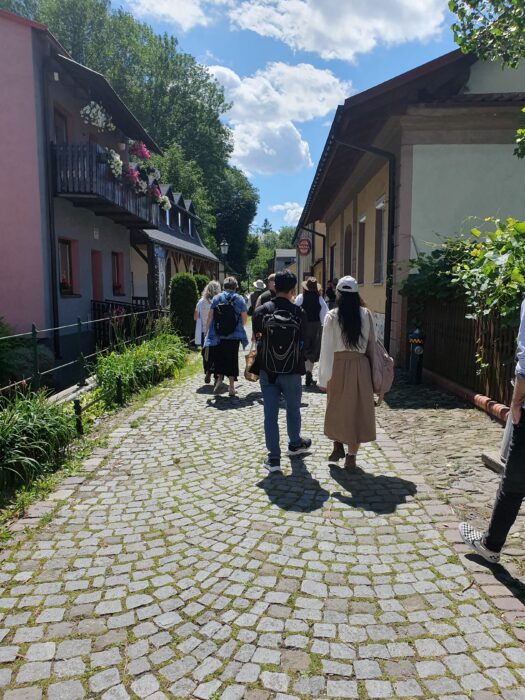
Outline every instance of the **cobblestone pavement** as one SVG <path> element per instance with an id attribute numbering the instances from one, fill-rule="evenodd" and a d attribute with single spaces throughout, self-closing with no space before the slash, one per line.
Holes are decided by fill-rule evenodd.
<path id="1" fill-rule="evenodd" d="M 436 388 L 424 385 L 414 386 L 407 383 L 406 373 L 399 373 L 392 391 L 387 396 L 385 402 L 378 412 L 378 420 L 389 436 L 398 442 L 404 454 L 415 461 L 419 469 L 438 492 L 454 509 L 459 520 L 467 519 L 482 527 L 486 526 L 491 513 L 500 477 L 482 464 L 481 454 L 487 451 L 499 454 L 503 431 L 502 426 L 488 415 L 455 397 Z M 522 512 L 511 532 L 505 550 L 506 554 L 521 558 L 525 556 L 525 512 Z M 525 570 L 525 562 L 521 563 L 521 569 Z"/>
<path id="2" fill-rule="evenodd" d="M 445 530 L 450 509 L 439 502 L 420 473 L 382 431 L 377 443 L 364 449 L 353 475 L 326 464 L 329 442 L 321 436 L 325 398 L 315 391 L 304 392 L 304 434 L 314 437 L 313 455 L 284 462 L 284 474 L 268 476 L 262 469 L 262 409 L 258 386 L 241 382 L 238 399 L 212 398 L 196 376 L 175 389 L 160 390 L 155 398 L 111 434 L 111 451 L 104 464 L 95 456 L 85 465 L 92 475 L 76 486 L 59 513 L 30 537 L 22 535 L 0 563 L 0 684 L 5 700 L 165 698 L 288 700 L 295 698 L 430 698 L 474 700 L 525 698 L 525 652 L 506 621 L 472 576 L 492 578 L 480 566 L 458 558 Z"/>

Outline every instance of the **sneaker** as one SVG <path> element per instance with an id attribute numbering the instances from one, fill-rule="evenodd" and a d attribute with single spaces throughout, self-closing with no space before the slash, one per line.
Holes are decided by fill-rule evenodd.
<path id="1" fill-rule="evenodd" d="M 313 381 L 312 373 L 311 371 L 307 371 L 305 377 L 305 385 L 308 386 L 312 385 L 312 379 Z"/>
<path id="2" fill-rule="evenodd" d="M 499 562 L 500 558 L 500 553 L 489 550 L 483 543 L 484 536 L 483 532 L 473 527 L 467 522 L 462 522 L 459 526 L 459 532 L 465 544 L 467 545 L 488 562 L 495 564 Z"/>
<path id="3" fill-rule="evenodd" d="M 292 457 L 303 454 L 308 453 L 310 450 L 312 443 L 311 439 L 303 439 L 299 445 L 295 446 L 289 445 L 288 450 L 288 455 Z"/>
<path id="4" fill-rule="evenodd" d="M 280 459 L 271 458 L 267 456 L 264 461 L 262 466 L 267 469 L 269 473 L 274 473 L 281 472 Z"/>

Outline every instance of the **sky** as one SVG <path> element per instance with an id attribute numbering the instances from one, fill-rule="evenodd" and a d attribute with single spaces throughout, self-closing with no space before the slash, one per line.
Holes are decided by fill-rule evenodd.
<path id="1" fill-rule="evenodd" d="M 277 231 L 281 225 L 296 225 L 305 201 L 337 107 L 348 97 L 422 64 L 456 48 L 450 28 L 452 17 L 447 9 L 447 0 L 125 0 L 124 7 L 158 31 L 167 32 L 177 38 L 181 50 L 189 53 L 206 66 L 223 87 L 232 108 L 223 118 L 233 131 L 234 145 L 232 163 L 243 170 L 260 192 L 260 203 L 255 221 L 259 226 L 266 217 Z"/>

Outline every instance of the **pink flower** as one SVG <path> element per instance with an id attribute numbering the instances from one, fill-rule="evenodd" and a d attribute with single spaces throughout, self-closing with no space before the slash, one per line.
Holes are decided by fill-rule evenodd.
<path id="1" fill-rule="evenodd" d="M 139 180 L 139 171 L 135 168 L 131 166 L 128 166 L 125 175 L 129 182 L 134 185 L 138 185 L 137 184 Z"/>
<path id="2" fill-rule="evenodd" d="M 151 193 L 154 200 L 159 201 L 162 195 L 160 188 L 156 185 L 152 185 L 151 189 Z"/>
<path id="3" fill-rule="evenodd" d="M 150 152 L 143 142 L 139 141 L 134 141 L 129 147 L 129 153 L 143 160 L 150 160 Z"/>

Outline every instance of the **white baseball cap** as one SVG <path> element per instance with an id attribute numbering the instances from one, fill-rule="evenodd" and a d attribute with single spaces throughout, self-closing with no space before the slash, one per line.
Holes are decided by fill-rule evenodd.
<path id="1" fill-rule="evenodd" d="M 336 290 L 342 293 L 352 292 L 353 293 L 358 293 L 358 284 L 356 280 L 352 276 L 348 275 L 341 278 L 338 282 L 336 286 Z"/>

